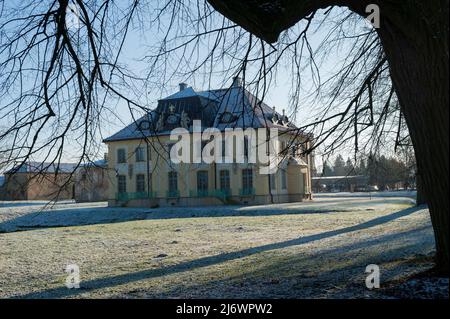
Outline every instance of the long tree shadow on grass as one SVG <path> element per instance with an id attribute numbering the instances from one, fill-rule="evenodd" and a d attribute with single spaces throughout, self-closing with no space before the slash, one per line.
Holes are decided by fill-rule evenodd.
<path id="1" fill-rule="evenodd" d="M 19 298 L 57 298 L 75 296 L 88 290 L 94 290 L 126 284 L 131 282 L 163 276 L 209 266 L 245 257 L 266 251 L 285 248 L 291 246 L 300 245 L 331 237 L 372 227 L 386 223 L 411 214 L 423 208 L 419 207 L 412 207 L 383 216 L 375 218 L 366 222 L 356 225 L 298 238 L 281 242 L 268 244 L 233 252 L 219 254 L 177 264 L 155 269 L 151 269 L 104 278 L 95 279 L 82 282 L 82 289 L 68 289 L 64 286 L 31 293 L 15 297 Z"/>
<path id="2" fill-rule="evenodd" d="M 198 283 L 192 282 L 180 283 L 168 291 L 157 292 L 135 289 L 130 293 L 126 292 L 113 297 L 160 298 L 204 298 L 210 296 L 219 296 L 223 298 L 344 298 L 339 293 L 344 291 L 346 296 L 361 298 L 369 291 L 365 288 L 366 266 L 370 264 L 376 264 L 381 265 L 386 262 L 395 261 L 389 268 L 382 267 L 383 284 L 395 277 L 404 275 L 405 267 L 413 262 L 416 267 L 425 267 L 430 264 L 430 258 L 427 254 L 433 251 L 435 243 L 430 224 L 405 231 L 380 236 L 367 240 L 362 240 L 341 246 L 330 248 L 325 248 L 319 252 L 311 252 L 291 255 L 287 258 L 275 258 L 268 260 L 261 266 L 237 275 L 213 281 Z"/>

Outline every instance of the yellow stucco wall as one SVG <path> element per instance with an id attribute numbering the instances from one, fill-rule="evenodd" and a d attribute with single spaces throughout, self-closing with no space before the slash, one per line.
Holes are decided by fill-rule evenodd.
<path id="1" fill-rule="evenodd" d="M 157 197 L 165 198 L 168 190 L 168 172 L 174 170 L 178 172 L 178 189 L 181 197 L 190 197 L 190 191 L 197 191 L 197 171 L 203 170 L 208 172 L 208 190 L 220 189 L 220 169 L 229 169 L 230 177 L 230 188 L 233 196 L 239 196 L 239 192 L 242 187 L 242 169 L 247 168 L 253 168 L 253 186 L 255 190 L 255 195 L 267 196 L 269 192 L 269 176 L 265 174 L 258 174 L 259 168 L 258 164 L 239 163 L 235 164 L 207 164 L 201 163 L 183 164 L 173 164 L 168 160 L 167 145 L 177 141 L 170 141 L 169 136 L 160 136 L 156 138 L 152 138 L 149 145 L 150 154 L 149 171 L 151 175 L 151 191 L 157 192 Z M 147 144 L 143 140 L 126 140 L 120 141 L 108 142 L 108 161 L 110 178 L 109 199 L 114 200 L 118 189 L 117 182 L 117 174 L 126 175 L 127 192 L 136 192 L 136 174 L 143 174 L 147 180 L 147 158 L 142 162 L 136 162 L 135 149 L 142 146 L 146 155 Z M 281 189 L 281 173 L 280 169 L 275 175 L 276 187 L 272 190 L 272 194 L 279 195 L 291 193 L 304 193 L 310 184 L 310 167 L 289 166 L 285 161 L 279 166 L 286 171 L 287 179 L 287 189 Z M 127 159 L 127 163 L 123 164 L 117 163 L 117 149 L 125 149 Z M 286 135 L 279 137 L 281 141 L 287 142 L 293 137 Z M 306 172 L 306 186 L 304 183 L 301 171 Z M 303 160 L 309 163 L 309 156 Z M 193 148 L 191 143 L 191 154 Z"/>

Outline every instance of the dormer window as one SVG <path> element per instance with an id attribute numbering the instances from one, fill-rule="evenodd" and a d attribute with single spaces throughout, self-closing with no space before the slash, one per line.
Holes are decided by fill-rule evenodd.
<path id="1" fill-rule="evenodd" d="M 140 130 L 148 130 L 150 127 L 150 122 L 145 120 L 141 122 L 140 121 L 139 126 L 138 124 Z"/>
<path id="2" fill-rule="evenodd" d="M 179 119 L 177 118 L 179 117 L 173 114 L 172 114 L 168 116 L 166 120 L 167 124 L 169 124 L 173 125 L 178 124 Z"/>
<path id="3" fill-rule="evenodd" d="M 232 113 L 228 112 L 223 112 L 220 118 L 220 122 L 223 123 L 230 123 L 235 121 L 235 117 Z"/>

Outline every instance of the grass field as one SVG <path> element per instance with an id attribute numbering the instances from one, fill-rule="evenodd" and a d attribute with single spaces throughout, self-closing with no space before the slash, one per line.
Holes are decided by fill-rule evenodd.
<path id="1" fill-rule="evenodd" d="M 234 206 L 194 208 L 107 208 L 104 203 L 94 204 L 62 203 L 40 212 L 41 203 L 0 203 L 0 298 L 243 298 L 386 298 L 398 280 L 431 267 L 431 257 L 434 251 L 434 240 L 427 209 L 414 207 L 413 199 L 406 197 L 363 197 L 322 196 L 310 202 L 247 207 Z M 368 290 L 365 286 L 365 267 L 369 264 L 379 264 L 381 271 L 381 290 Z M 69 264 L 76 264 L 80 267 L 81 289 L 67 289 L 65 267 Z"/>

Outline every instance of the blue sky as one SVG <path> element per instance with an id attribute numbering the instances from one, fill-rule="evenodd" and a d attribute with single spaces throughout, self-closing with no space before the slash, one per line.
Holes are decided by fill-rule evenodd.
<path id="1" fill-rule="evenodd" d="M 138 60 L 150 53 L 152 46 L 156 46 L 164 31 L 163 27 L 160 33 L 155 33 L 151 30 L 132 30 L 125 45 L 122 60 L 133 70 L 137 73 L 142 73 L 147 64 Z M 146 95 L 146 104 L 151 108 L 156 107 L 158 99 L 178 91 L 178 82 L 186 82 L 196 90 L 201 90 L 219 88 L 231 84 L 231 76 L 226 77 L 222 74 L 212 75 L 210 84 L 206 82 L 202 74 L 199 72 L 187 80 L 181 76 L 174 78 L 163 86 L 142 93 Z M 292 76 L 292 72 L 289 65 L 280 66 L 271 84 L 264 100 L 268 105 L 273 106 L 280 112 L 285 109 L 290 116 L 290 100 Z M 321 99 L 311 99 L 308 95 L 311 91 L 311 72 L 307 67 L 302 74 L 303 79 L 302 94 L 299 101 L 299 110 L 296 114 L 296 124 L 301 125 L 309 122 L 315 115 L 315 110 L 320 109 Z M 325 78 L 337 70 L 347 56 L 348 47 L 344 46 L 329 54 L 319 65 L 321 76 Z M 103 128 L 104 137 L 112 134 L 125 125 L 133 121 L 127 106 L 124 102 L 119 102 L 115 108 L 117 116 L 112 125 Z M 318 46 L 329 31 L 332 24 L 326 24 L 319 26 L 313 23 L 308 33 L 308 38 L 313 50 Z M 202 52 L 197 55 L 202 56 L 211 50 L 209 45 L 200 45 Z M 335 8 L 336 15 L 348 12 L 344 9 Z M 248 73 L 254 72 L 256 67 L 249 66 Z M 304 22 L 300 22 L 296 27 L 300 28 Z M 318 18 L 315 23 L 320 23 Z M 319 11 L 318 16 L 323 12 Z"/>
<path id="2" fill-rule="evenodd" d="M 121 57 L 121 61 L 137 74 L 142 74 L 147 66 L 146 62 L 138 61 L 149 53 L 150 47 L 158 45 L 158 39 L 162 36 L 163 32 L 150 34 L 145 30 L 132 30 L 129 34 Z M 185 82 L 196 90 L 202 90 L 220 88 L 231 84 L 232 79 L 231 75 L 227 77 L 222 74 L 212 75 L 210 84 L 205 81 L 204 75 L 200 72 L 193 74 L 191 79 L 186 80 L 183 76 L 175 77 L 163 86 L 147 92 L 141 92 L 146 95 L 146 104 L 151 108 L 156 107 L 157 100 L 178 91 L 178 83 Z M 274 78 L 264 99 L 267 104 L 275 107 L 280 112 L 284 109 L 289 113 L 289 102 L 292 79 L 288 64 L 287 66 L 281 66 Z M 306 95 L 310 88 L 311 74 L 309 70 L 305 69 L 302 75 L 304 79 L 304 96 L 300 98 L 300 112 L 296 113 L 297 119 L 297 124 L 306 122 L 310 117 L 312 109 L 319 106 L 311 104 Z M 132 117 L 125 102 L 121 101 L 115 107 L 118 117 L 115 124 L 110 127 L 105 127 L 104 131 L 105 135 L 113 133 L 125 123 L 132 123 Z M 345 57 L 345 50 L 342 50 L 342 56 L 335 54 L 330 55 L 328 59 L 323 62 L 320 68 L 321 74 L 325 76 L 330 73 L 338 66 Z M 308 34 L 308 38 L 313 48 L 320 43 L 329 30 L 326 26 L 317 29 L 311 28 Z M 203 52 L 198 55 L 201 56 L 210 51 L 210 46 L 206 45 L 199 46 Z M 250 74 L 255 71 L 255 67 L 249 66 L 247 72 Z M 338 13 L 345 11 L 337 9 Z M 321 101 L 315 101 L 316 104 Z"/>
<path id="3" fill-rule="evenodd" d="M 158 77 L 161 70 L 153 72 L 147 87 L 140 87 L 134 97 L 149 108 L 156 108 L 157 100 L 178 91 L 178 83 L 186 82 L 196 90 L 220 88 L 231 84 L 232 74 L 220 72 L 221 65 L 212 66 L 213 73 L 206 67 L 188 76 L 180 74 L 185 70 L 181 67 L 177 69 L 178 62 L 176 53 L 173 58 L 167 61 L 167 68 L 171 74 L 170 80 L 161 76 L 164 85 L 158 85 Z M 119 62 L 129 70 L 139 76 L 146 76 L 149 63 L 142 58 L 151 53 L 154 48 L 159 46 L 159 42 L 162 38 L 168 23 L 168 17 L 164 17 L 158 26 L 154 25 L 144 27 L 140 24 L 135 24 L 130 28 Z M 292 115 L 290 107 L 290 100 L 292 76 L 291 64 L 281 64 L 278 70 L 274 75 L 264 100 L 268 105 L 273 106 L 280 112 L 285 108 L 288 115 Z M 105 121 L 101 128 L 102 136 L 98 135 L 98 141 L 114 133 L 118 130 L 131 123 L 133 119 L 125 102 L 110 98 L 107 103 L 111 111 L 102 115 Z M 305 124 L 315 116 L 314 110 L 321 108 L 321 99 L 311 99 L 308 95 L 312 87 L 311 71 L 306 67 L 302 72 L 303 81 L 301 86 L 302 90 L 299 101 L 299 110 L 296 114 L 296 124 Z M 343 46 L 328 55 L 327 59 L 320 61 L 319 67 L 321 75 L 325 78 L 339 67 L 346 56 L 347 47 Z M 313 51 L 328 32 L 333 23 L 321 25 L 313 24 L 308 33 L 308 37 Z M 74 142 L 68 141 L 62 161 L 75 162 L 79 153 L 79 146 Z M 203 57 L 211 51 L 211 40 L 206 40 L 199 45 L 195 56 L 192 60 Z M 247 67 L 247 77 L 255 73 L 259 65 L 255 64 Z M 106 145 L 101 144 L 98 154 L 102 154 L 107 151 Z M 305 23 L 304 21 L 297 24 L 294 28 L 301 29 Z M 335 9 L 336 15 L 346 11 L 341 8 Z M 43 156 L 37 155 L 32 159 L 40 161 Z M 180 26 L 190 28 L 195 29 L 195 25 Z M 174 28 L 175 35 L 181 29 Z M 248 34 L 243 39 L 244 46 Z M 324 13 L 319 11 L 316 17 Z M 222 61 L 228 61 L 225 55 Z M 140 116 L 137 112 L 134 116 Z M 8 123 L 0 123 L 0 126 Z M 184 65 L 189 64 L 188 60 Z M 316 22 L 320 22 L 320 17 Z"/>

